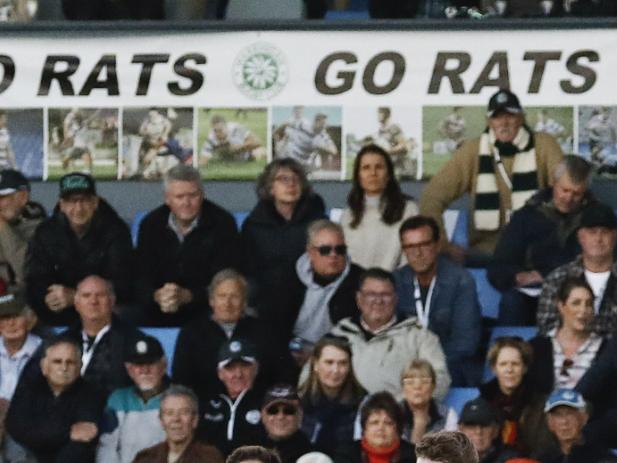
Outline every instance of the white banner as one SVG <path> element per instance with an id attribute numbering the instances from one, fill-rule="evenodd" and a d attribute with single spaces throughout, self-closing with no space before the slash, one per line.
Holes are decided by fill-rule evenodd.
<path id="1" fill-rule="evenodd" d="M 589 155 L 599 120 L 604 160 L 610 165 L 617 154 L 614 149 L 617 115 L 611 105 L 617 105 L 614 78 L 617 71 L 617 35 L 611 30 L 487 31 L 451 31 L 265 32 L 171 33 L 127 35 L 70 33 L 64 38 L 25 34 L 3 38 L 0 50 L 0 108 L 7 110 L 5 129 L 18 166 L 32 176 L 55 177 L 71 170 L 87 170 L 102 178 L 157 178 L 170 166 L 182 161 L 199 167 L 206 178 L 254 178 L 272 156 L 292 156 L 303 162 L 314 178 L 333 179 L 348 178 L 354 154 L 364 143 L 376 142 L 391 150 L 400 175 L 419 179 L 433 174 L 462 139 L 479 135 L 488 98 L 500 87 L 511 87 L 527 110 L 528 123 L 558 136 L 563 149 Z M 7 155 L 0 136 L 0 163 Z M 29 132 L 39 123 L 40 138 Z"/>

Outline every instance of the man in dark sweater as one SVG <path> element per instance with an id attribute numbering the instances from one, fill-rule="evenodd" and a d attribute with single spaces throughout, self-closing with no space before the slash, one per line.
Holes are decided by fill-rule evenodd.
<path id="1" fill-rule="evenodd" d="M 18 442 L 32 452 L 40 463 L 87 463 L 94 462 L 96 444 L 98 440 L 98 423 L 101 417 L 104 405 L 104 397 L 92 386 L 80 378 L 81 359 L 79 345 L 65 338 L 56 338 L 46 346 L 40 363 L 42 374 L 22 377 L 10 406 L 7 417 L 7 432 Z"/>
<path id="2" fill-rule="evenodd" d="M 151 211 L 143 220 L 139 230 L 137 250 L 139 265 L 138 288 L 138 298 L 144 309 L 142 323 L 147 325 L 180 326 L 206 308 L 208 302 L 207 287 L 214 274 L 225 268 L 238 268 L 240 261 L 240 248 L 238 231 L 233 217 L 227 211 L 205 199 L 199 172 L 190 166 L 178 165 L 165 173 L 165 204 Z"/>

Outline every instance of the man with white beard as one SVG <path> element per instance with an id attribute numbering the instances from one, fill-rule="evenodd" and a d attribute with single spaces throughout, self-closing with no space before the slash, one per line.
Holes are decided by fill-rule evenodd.
<path id="1" fill-rule="evenodd" d="M 125 356 L 125 364 L 128 374 L 133 382 L 132 386 L 115 390 L 108 399 L 96 461 L 103 463 L 131 463 L 138 452 L 154 445 L 165 439 L 165 434 L 159 418 L 159 412 L 162 393 L 169 387 L 170 382 L 166 374 L 167 361 L 160 343 L 155 337 L 144 336 L 128 346 Z"/>

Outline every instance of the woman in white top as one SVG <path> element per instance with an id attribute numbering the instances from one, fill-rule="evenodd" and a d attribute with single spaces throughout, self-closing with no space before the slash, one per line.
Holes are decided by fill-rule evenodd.
<path id="1" fill-rule="evenodd" d="M 341 220 L 349 255 L 353 262 L 365 268 L 379 267 L 390 272 L 404 262 L 398 234 L 399 225 L 407 218 L 418 214 L 418 208 L 415 202 L 403 193 L 395 177 L 393 164 L 387 152 L 377 145 L 372 144 L 363 147 L 357 155 L 354 163 L 352 187 L 347 200 L 348 207 L 344 210 Z"/>
<path id="2" fill-rule="evenodd" d="M 529 375 L 536 390 L 547 394 L 556 389 L 563 388 L 573 389 L 595 360 L 605 344 L 603 338 L 590 330 L 590 323 L 594 315 L 594 297 L 592 289 L 584 277 L 568 277 L 562 284 L 557 294 L 557 305 L 560 316 L 560 326 L 548 332 L 546 336 L 538 336 L 530 341 L 534 351 L 534 360 L 529 370 Z"/>

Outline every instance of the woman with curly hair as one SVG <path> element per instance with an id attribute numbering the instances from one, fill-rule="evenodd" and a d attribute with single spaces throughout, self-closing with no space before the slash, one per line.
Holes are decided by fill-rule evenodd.
<path id="1" fill-rule="evenodd" d="M 290 158 L 273 159 L 258 178 L 256 189 L 259 200 L 243 224 L 241 234 L 245 266 L 243 270 L 253 287 L 252 302 L 259 305 L 260 295 L 267 293 L 269 284 L 273 284 L 286 278 L 294 271 L 296 260 L 304 253 L 306 246 L 306 229 L 311 222 L 325 217 L 325 207 L 322 198 L 313 192 L 302 165 Z"/>

